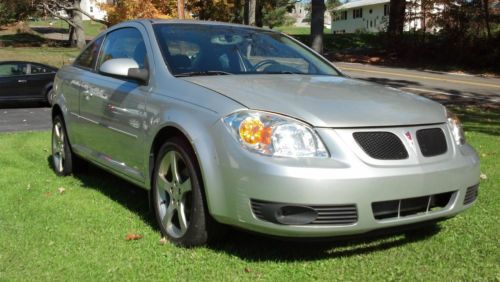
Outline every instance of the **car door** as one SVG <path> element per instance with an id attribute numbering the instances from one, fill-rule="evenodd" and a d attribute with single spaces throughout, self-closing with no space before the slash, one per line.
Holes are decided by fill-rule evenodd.
<path id="1" fill-rule="evenodd" d="M 55 69 L 39 64 L 30 63 L 29 72 L 27 78 L 27 95 L 35 99 L 44 100 L 47 93 L 47 86 L 53 82 L 54 76 L 56 72 Z"/>
<path id="2" fill-rule="evenodd" d="M 89 157 L 92 151 L 83 144 L 87 138 L 100 128 L 98 124 L 97 119 L 91 116 L 85 118 L 80 115 L 80 95 L 85 90 L 82 86 L 87 85 L 83 82 L 95 72 L 95 68 L 101 45 L 105 36 L 100 36 L 88 45 L 76 59 L 72 66 L 68 66 L 64 67 L 64 71 L 58 73 L 61 83 L 59 91 L 63 93 L 65 106 L 69 114 L 65 116 L 66 122 L 66 128 L 68 131 L 70 141 L 73 149 L 77 154 Z"/>
<path id="3" fill-rule="evenodd" d="M 28 67 L 27 63 L 19 62 L 8 62 L 0 64 L 0 100 L 22 100 L 28 97 L 27 92 L 27 73 Z"/>
<path id="4" fill-rule="evenodd" d="M 144 179 L 143 171 L 144 161 L 143 154 L 145 114 L 145 103 L 149 88 L 137 81 L 109 76 L 96 72 L 88 75 L 85 80 L 80 98 L 80 115 L 86 118 L 91 119 L 98 123 L 98 129 L 85 137 L 85 145 L 93 151 L 97 161 L 134 179 L 140 181 Z M 109 59 L 126 58 L 134 59 L 142 69 L 146 67 L 147 55 L 144 37 L 146 33 L 141 26 L 121 28 L 108 33 L 103 43 L 97 64 L 96 69 Z"/>

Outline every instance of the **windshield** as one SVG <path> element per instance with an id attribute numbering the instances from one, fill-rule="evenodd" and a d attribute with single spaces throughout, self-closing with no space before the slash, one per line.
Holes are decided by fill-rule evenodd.
<path id="1" fill-rule="evenodd" d="M 174 75 L 179 76 L 210 75 L 239 74 L 292 74 L 315 75 L 340 75 L 335 69 L 321 58 L 298 44 L 293 40 L 281 34 L 275 32 L 239 27 L 216 25 L 186 24 L 156 24 L 155 31 L 157 39 L 167 64 Z"/>

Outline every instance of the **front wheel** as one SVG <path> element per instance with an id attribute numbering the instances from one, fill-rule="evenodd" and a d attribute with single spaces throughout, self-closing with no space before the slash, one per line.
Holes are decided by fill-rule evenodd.
<path id="1" fill-rule="evenodd" d="M 209 234 L 209 227 L 211 220 L 205 205 L 200 175 L 193 151 L 187 142 L 181 138 L 173 138 L 166 141 L 160 149 L 156 159 L 152 187 L 153 204 L 157 220 L 163 236 L 165 236 L 172 242 L 179 245 L 188 247 L 202 245 L 207 243 Z"/>

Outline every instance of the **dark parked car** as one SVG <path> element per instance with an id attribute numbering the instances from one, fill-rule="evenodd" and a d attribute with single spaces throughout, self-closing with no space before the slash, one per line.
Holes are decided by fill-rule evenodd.
<path id="1" fill-rule="evenodd" d="M 19 101 L 37 101 L 46 102 L 52 105 L 52 97 L 51 92 L 54 78 L 58 68 L 38 63 L 22 61 L 5 61 L 0 63 L 0 102 Z"/>

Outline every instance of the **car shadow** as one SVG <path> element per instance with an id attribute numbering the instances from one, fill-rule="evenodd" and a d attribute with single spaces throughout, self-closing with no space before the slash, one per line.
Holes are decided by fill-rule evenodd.
<path id="1" fill-rule="evenodd" d="M 235 229 L 231 229 L 225 237 L 223 242 L 212 243 L 208 246 L 215 251 L 240 258 L 249 261 L 285 261 L 289 262 L 298 261 L 310 261 L 342 257 L 347 257 L 383 251 L 400 246 L 428 239 L 436 234 L 441 230 L 438 224 L 430 224 L 419 229 L 396 232 L 398 231 L 389 232 L 384 234 L 368 235 L 359 235 L 355 237 L 345 237 L 311 240 L 294 240 L 279 238 L 274 238 L 246 232 Z"/>
<path id="2" fill-rule="evenodd" d="M 145 190 L 110 173 L 87 162 L 83 161 L 78 171 L 72 174 L 72 176 L 81 182 L 81 187 L 87 189 L 93 189 L 138 215 L 142 221 L 149 225 L 159 232 L 153 213 L 149 208 L 148 197 L 148 192 Z M 51 169 L 53 170 L 52 156 L 47 156 L 47 162 Z"/>
<path id="3" fill-rule="evenodd" d="M 436 223 L 414 231 L 396 231 L 386 234 L 372 234 L 359 237 L 343 237 L 335 239 L 322 239 L 314 241 L 293 241 L 282 238 L 267 237 L 233 228 L 227 228 L 227 232 L 221 239 L 206 246 L 213 251 L 226 254 L 250 261 L 295 261 L 318 260 L 337 257 L 344 257 L 376 252 L 427 239 L 439 232 L 440 228 Z M 153 213 L 149 207 L 147 191 L 90 164 L 88 164 L 79 172 L 72 175 L 81 182 L 83 188 L 93 189 L 138 215 L 143 222 L 149 225 L 158 232 L 158 238 L 160 238 L 160 232 Z M 53 168 L 51 156 L 48 156 L 47 161 L 50 167 Z"/>

